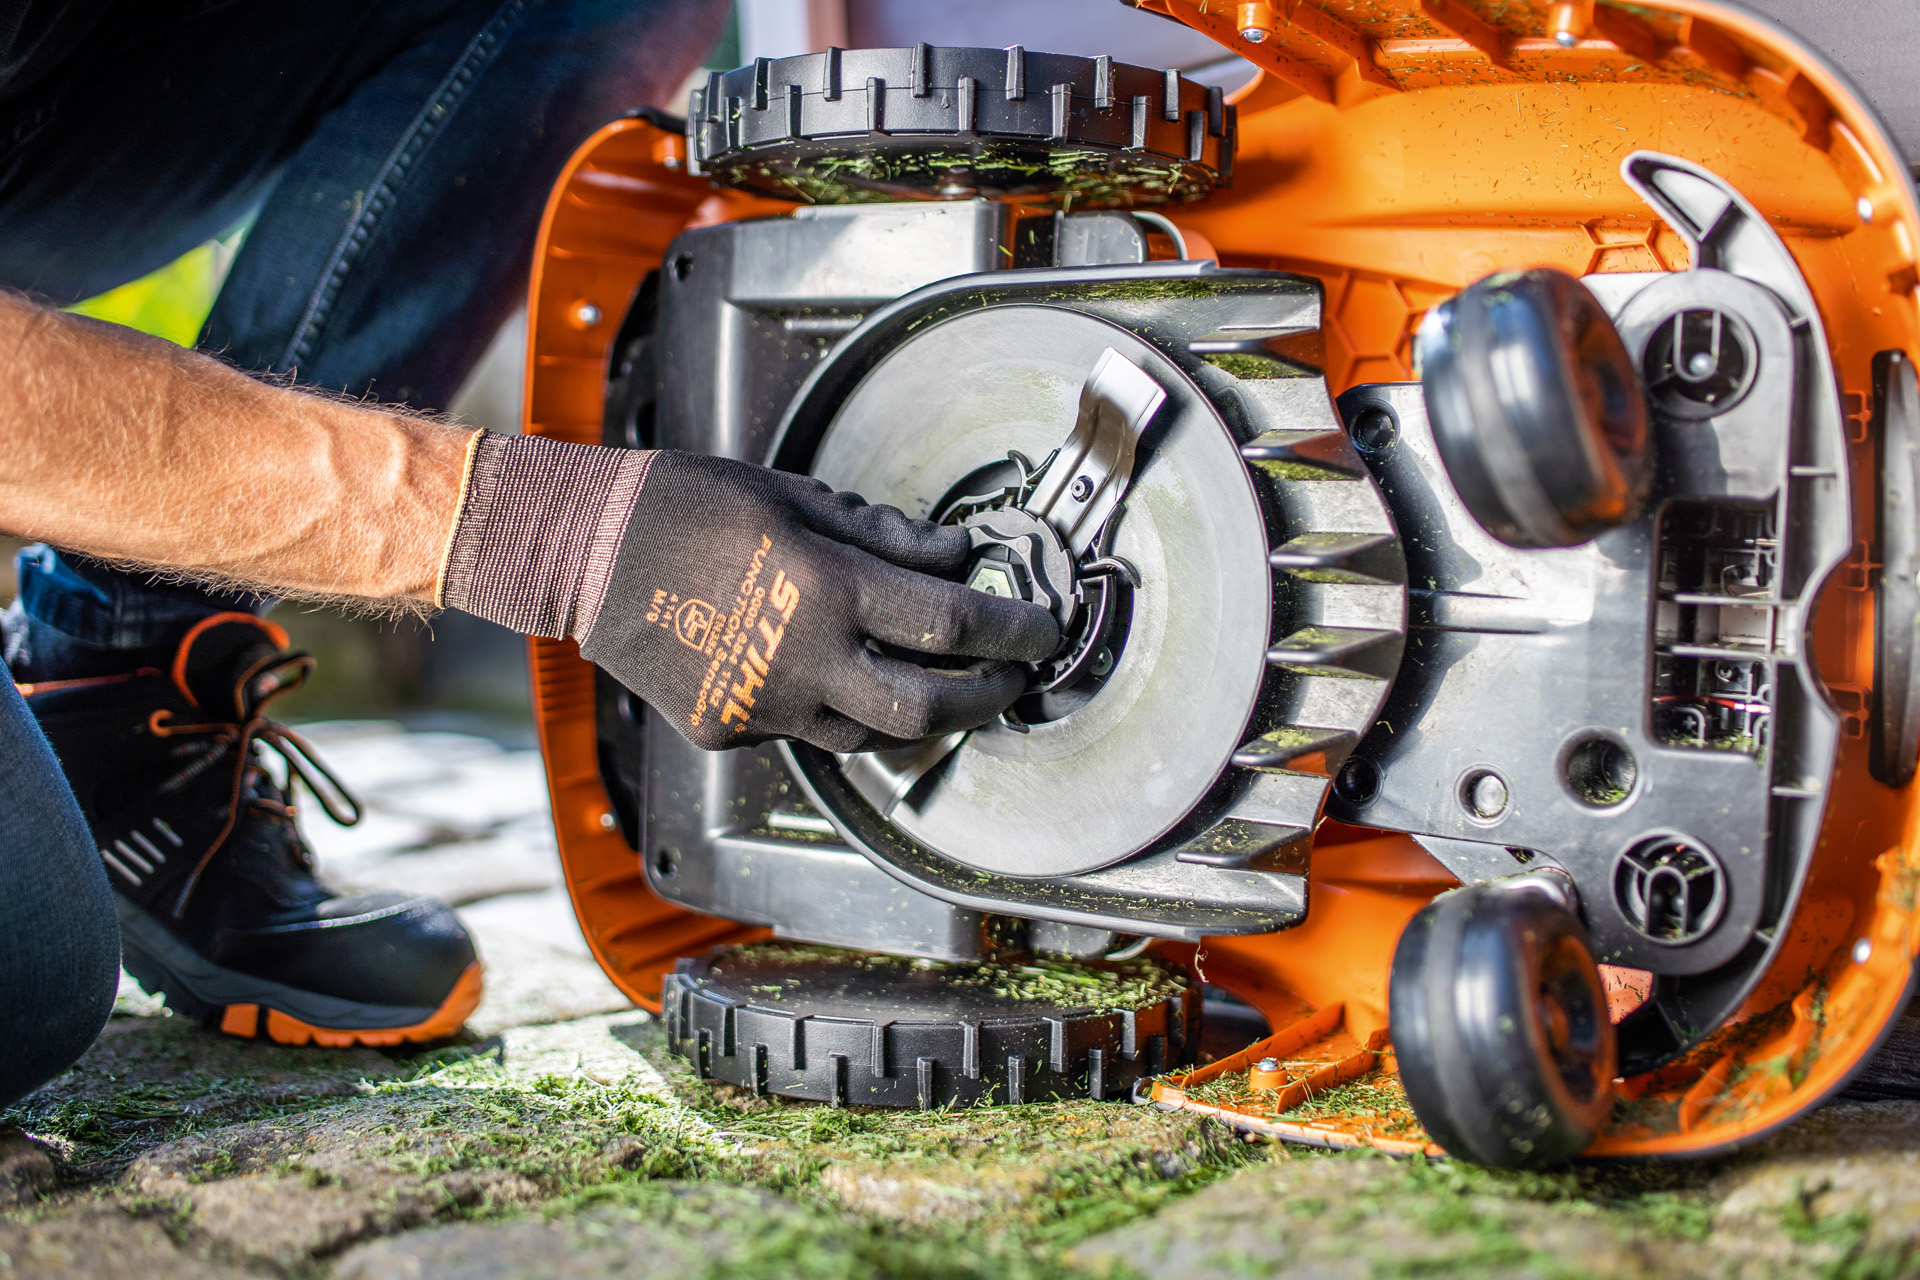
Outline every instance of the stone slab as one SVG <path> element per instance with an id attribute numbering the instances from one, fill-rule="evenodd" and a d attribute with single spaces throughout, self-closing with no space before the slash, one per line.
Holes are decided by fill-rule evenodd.
<path id="1" fill-rule="evenodd" d="M 633 1007 L 591 957 L 563 889 L 552 889 L 536 893 L 501 896 L 463 908 L 460 913 L 473 935 L 486 968 L 486 987 L 482 1002 L 466 1025 L 473 1034 L 486 1036 L 514 1026 L 555 1022 Z"/>
<path id="2" fill-rule="evenodd" d="M 673 1201 L 669 1214 L 599 1209 L 563 1219 L 444 1226 L 362 1245 L 344 1255 L 333 1270 L 336 1280 L 530 1280 L 687 1280 L 729 1263 L 735 1268 L 770 1251 L 763 1246 L 776 1234 L 791 1233 L 809 1217 L 792 1204 L 767 1192 L 694 1184 L 660 1184 L 652 1201 Z M 741 1269 L 734 1274 L 780 1274 Z"/>
<path id="3" fill-rule="evenodd" d="M 36 1278 L 40 1280 L 238 1280 L 247 1274 L 177 1245 L 164 1217 L 131 1213 L 115 1205 L 96 1204 L 56 1216 L 0 1222 L 0 1275 Z"/>
<path id="4" fill-rule="evenodd" d="M 1809 1237 L 1857 1235 L 1864 1246 L 1882 1251 L 1920 1251 L 1920 1101 L 1886 1101 L 1832 1105 L 1816 1112 L 1785 1131 L 1770 1138 L 1738 1162 L 1711 1188 L 1720 1201 L 1714 1213 L 1715 1235 L 1736 1252 L 1746 1253 L 1741 1243 L 1779 1230 L 1784 1224 Z"/>

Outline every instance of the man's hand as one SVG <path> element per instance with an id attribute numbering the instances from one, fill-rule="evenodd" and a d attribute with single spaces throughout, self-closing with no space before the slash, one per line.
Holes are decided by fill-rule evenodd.
<path id="1" fill-rule="evenodd" d="M 1001 712 L 1024 688 L 1025 673 L 1010 662 L 1043 660 L 1057 648 L 1060 634 L 1050 613 L 1040 606 L 976 592 L 936 574 L 956 574 L 968 554 L 967 535 L 832 490 L 818 481 L 722 458 L 669 451 L 635 452 L 496 438 L 481 442 L 448 563 L 446 603 L 528 632 L 575 635 L 583 653 L 656 708 L 695 744 L 714 750 L 791 736 L 834 751 L 855 751 L 977 726 Z M 960 670 L 931 668 L 884 654 L 870 641 L 929 656 L 982 659 Z"/>
<path id="2" fill-rule="evenodd" d="M 1024 689 L 1025 673 L 1007 661 L 1045 659 L 1060 643 L 1053 616 L 1037 605 L 987 595 L 928 573 L 957 574 L 968 553 L 968 536 L 832 490 L 818 481 L 714 457 L 662 451 L 653 456 L 597 621 L 582 641 L 582 653 L 663 712 L 692 742 L 713 749 L 794 736 L 830 750 L 851 751 L 978 726 L 999 713 Z M 931 669 L 876 652 L 869 639 L 919 653 L 989 659 L 960 671 Z"/>

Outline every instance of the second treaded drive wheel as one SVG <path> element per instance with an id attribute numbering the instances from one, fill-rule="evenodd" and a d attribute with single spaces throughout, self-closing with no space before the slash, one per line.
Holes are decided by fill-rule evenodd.
<path id="1" fill-rule="evenodd" d="M 1464 888 L 1440 896 L 1411 919 L 1397 947 L 1391 973 L 1390 1018 L 1399 1071 L 1415 1112 L 1433 1139 L 1451 1154 L 1501 1168 L 1539 1167 L 1571 1159 L 1587 1146 L 1610 1110 L 1616 1058 L 1614 1032 L 1585 928 L 1557 886 L 1531 875 Z"/>

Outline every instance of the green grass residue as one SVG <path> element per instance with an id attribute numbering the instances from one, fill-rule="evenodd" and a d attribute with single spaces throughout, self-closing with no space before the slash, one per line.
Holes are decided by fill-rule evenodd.
<path id="1" fill-rule="evenodd" d="M 730 963 L 775 970 L 821 964 L 848 966 L 879 972 L 913 970 L 938 972 L 947 986 L 986 993 L 1007 1000 L 1105 1012 L 1144 1008 L 1182 994 L 1188 988 L 1186 975 L 1146 956 L 1114 961 L 1038 956 L 991 963 L 949 963 L 847 950 L 820 945 L 774 941 L 736 947 L 718 964 L 723 973 Z M 772 995 L 783 989 L 767 982 L 752 989 Z"/>
<path id="2" fill-rule="evenodd" d="M 1205 356 L 1206 362 L 1243 381 L 1258 381 L 1311 376 L 1300 367 L 1271 356 L 1241 353 L 1218 353 Z"/>

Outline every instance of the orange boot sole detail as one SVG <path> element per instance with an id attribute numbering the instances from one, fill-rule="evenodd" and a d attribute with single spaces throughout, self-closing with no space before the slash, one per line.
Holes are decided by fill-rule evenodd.
<path id="1" fill-rule="evenodd" d="M 464 971 L 447 997 L 429 1018 L 410 1026 L 370 1029 L 340 1029 L 315 1026 L 274 1009 L 249 1003 L 226 1006 L 219 1023 L 220 1031 L 241 1038 L 265 1038 L 284 1045 L 336 1047 L 369 1046 L 380 1047 L 440 1040 L 455 1034 L 477 1006 L 483 993 L 482 964 L 476 960 Z"/>

